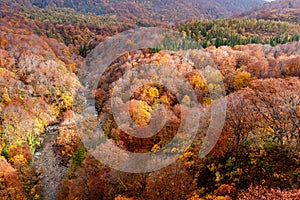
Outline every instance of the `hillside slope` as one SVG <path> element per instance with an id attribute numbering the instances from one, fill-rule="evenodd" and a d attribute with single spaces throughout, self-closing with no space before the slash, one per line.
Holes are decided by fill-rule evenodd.
<path id="1" fill-rule="evenodd" d="M 266 3 L 257 6 L 250 10 L 238 15 L 238 17 L 254 18 L 261 19 L 265 19 L 278 20 L 285 21 L 298 22 L 300 19 L 300 0 L 278 0 Z"/>
<path id="2" fill-rule="evenodd" d="M 120 1 L 110 0 L 106 1 L 102 0 L 93 0 L 91 1 L 85 0 L 80 1 L 78 0 L 18 0 L 12 1 L 2 0 L 2 3 L 5 2 L 10 5 L 15 5 L 19 3 L 28 7 L 32 6 L 32 5 L 43 8 L 47 7 L 56 8 L 61 7 L 72 8 L 82 13 L 87 13 L 89 12 L 97 14 L 115 14 L 119 17 L 126 18 L 137 21 L 139 20 L 151 22 L 153 20 L 168 22 L 176 22 L 194 19 L 207 19 L 224 18 L 244 11 L 264 2 L 263 0 L 250 0 L 246 1 L 238 0 L 214 0 L 210 1 L 200 0 L 197 1 L 193 0 L 151 0 L 153 1 L 145 0 L 126 0 Z"/>

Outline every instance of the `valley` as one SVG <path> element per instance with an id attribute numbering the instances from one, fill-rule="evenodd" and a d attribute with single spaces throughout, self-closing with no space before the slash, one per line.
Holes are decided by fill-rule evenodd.
<path id="1" fill-rule="evenodd" d="M 205 199 L 300 199 L 300 47 L 299 0 L 276 0 L 268 3 L 260 0 L 243 1 L 239 0 L 214 1 L 190 0 L 186 1 L 108 0 L 73 1 L 65 0 L 0 0 L 0 199 L 112 199 L 116 200 L 157 199 L 187 199 L 192 200 Z M 132 161 L 132 155 L 151 154 L 151 156 Z M 150 160 L 157 155 L 164 155 L 156 159 Z"/>

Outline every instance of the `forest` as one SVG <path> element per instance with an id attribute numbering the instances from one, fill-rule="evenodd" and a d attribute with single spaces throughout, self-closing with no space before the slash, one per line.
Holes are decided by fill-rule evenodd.
<path id="1" fill-rule="evenodd" d="M 132 200 L 155 199 L 219 200 L 242 199 L 300 199 L 300 25 L 296 18 L 300 3 L 296 0 L 288 0 L 289 3 L 281 4 L 282 0 L 266 3 L 254 1 L 242 4 L 237 1 L 213 1 L 206 5 L 195 1 L 176 1 L 171 5 L 169 1 L 115 1 L 86 1 L 72 5 L 72 1 L 0 0 L 0 199 L 36 200 L 41 199 L 97 199 Z M 166 157 L 179 156 L 173 163 L 156 170 L 133 173 L 112 168 L 96 157 L 95 153 L 106 141 L 122 150 L 119 156 L 126 160 L 128 155 L 124 152 L 157 154 L 161 151 Z M 122 41 L 129 47 L 136 46 L 135 42 L 156 35 L 152 30 L 167 30 L 175 34 L 175 38 L 162 34 L 161 43 L 147 48 L 135 49 L 115 55 L 106 55 L 114 49 L 123 48 Z M 91 89 L 83 80 L 86 71 L 92 73 L 101 55 L 112 59 L 103 73 L 94 80 L 96 87 Z M 185 149 L 187 131 L 181 131 L 188 118 L 193 123 L 197 118 L 194 136 L 190 145 Z M 212 139 L 218 126 L 210 129 L 215 119 L 225 106 L 226 110 L 217 140 Z M 93 98 L 95 114 L 86 117 L 85 112 L 88 108 L 86 92 Z M 285 6 L 284 14 L 271 11 L 272 15 L 262 10 L 280 9 L 280 5 Z M 157 129 L 157 134 L 145 138 L 135 137 L 152 131 Z M 255 17 L 247 14 L 252 10 L 265 14 Z M 162 74 L 171 79 L 167 86 L 163 84 Z M 131 40 L 129 35 L 140 31 L 144 33 Z M 110 41 L 118 41 L 119 46 L 104 46 Z M 103 129 L 103 135 L 96 135 L 95 127 Z M 140 85 L 130 94 L 129 88 L 134 85 Z M 111 157 L 117 166 L 121 161 Z M 174 144 L 174 148 L 168 149 L 170 143 Z M 186 82 L 175 84 L 178 79 Z M 145 8 L 150 12 L 143 12 Z"/>

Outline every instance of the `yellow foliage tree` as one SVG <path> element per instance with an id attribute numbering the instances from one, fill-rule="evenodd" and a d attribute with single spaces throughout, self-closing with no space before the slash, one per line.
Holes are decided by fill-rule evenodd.
<path id="1" fill-rule="evenodd" d="M 234 83 L 234 89 L 237 90 L 241 89 L 248 86 L 251 80 L 251 74 L 249 72 L 243 71 L 241 72 L 239 72 L 236 76 Z"/>
<path id="2" fill-rule="evenodd" d="M 151 113 L 152 109 L 146 102 L 142 101 L 135 100 L 131 100 L 129 104 L 129 111 L 132 117 L 133 121 L 137 124 L 141 126 L 145 126 L 149 124 L 151 117 Z"/>
<path id="3" fill-rule="evenodd" d="M 206 83 L 205 81 L 202 77 L 200 73 L 200 72 L 197 71 L 193 73 L 192 76 L 188 77 L 189 82 L 192 84 L 195 89 L 199 89 L 202 90 L 206 87 Z"/>

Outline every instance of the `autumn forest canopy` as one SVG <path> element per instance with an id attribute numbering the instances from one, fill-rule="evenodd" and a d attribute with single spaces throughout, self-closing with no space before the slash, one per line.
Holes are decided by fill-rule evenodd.
<path id="1" fill-rule="evenodd" d="M 218 199 L 300 199 L 300 0 L 278 0 L 267 2 L 260 0 L 214 0 L 210 1 L 198 0 L 88 0 L 0 0 L 0 199 L 36 200 L 41 199 L 109 199 L 120 200 L 169 199 L 207 200 Z M 175 161 L 157 170 L 135 173 L 131 173 L 112 168 L 94 155 L 107 143 L 119 148 L 122 161 L 116 156 L 107 158 L 117 165 L 129 166 L 130 152 L 134 154 L 149 153 L 154 156 L 160 152 L 167 158 L 178 155 Z M 127 50 L 141 41 L 152 44 L 144 38 L 155 38 L 161 42 L 149 47 Z M 104 63 L 108 65 L 102 74 L 93 73 Z M 194 123 L 190 130 L 181 130 L 185 123 Z M 120 54 L 112 55 L 113 49 L 127 49 Z M 195 138 L 186 138 L 187 133 L 195 129 Z M 152 136 L 140 139 L 139 135 L 149 135 L 151 131 L 157 131 Z M 134 165 L 142 168 L 149 163 L 145 161 Z M 160 34 L 162 30 L 169 30 L 170 34 Z M 131 94 L 130 87 L 138 85 Z M 97 129 L 102 129 L 102 134 L 98 135 Z M 163 76 L 171 82 L 164 82 Z M 94 79 L 85 82 L 86 77 Z M 87 114 L 91 107 L 94 112 Z M 170 142 L 173 148 L 168 149 Z"/>

